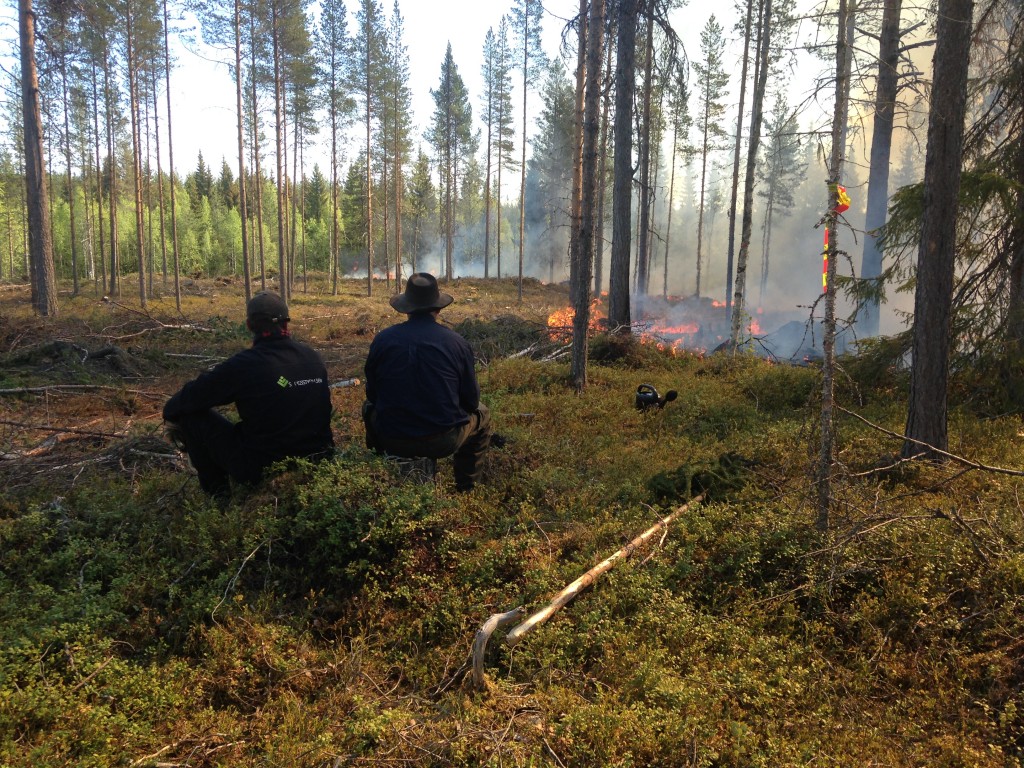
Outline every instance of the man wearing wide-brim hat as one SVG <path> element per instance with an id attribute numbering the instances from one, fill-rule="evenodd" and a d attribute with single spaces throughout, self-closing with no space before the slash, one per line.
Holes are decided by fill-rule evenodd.
<path id="1" fill-rule="evenodd" d="M 365 367 L 367 401 L 363 413 L 368 447 L 397 456 L 437 458 L 452 456 L 457 490 L 471 490 L 481 477 L 482 461 L 491 439 L 490 417 L 487 408 L 481 403 L 473 352 L 464 337 L 438 322 L 439 312 L 452 303 L 454 297 L 439 290 L 436 278 L 428 273 L 415 273 L 408 279 L 404 293 L 390 298 L 392 308 L 408 316 L 407 320 L 381 331 L 371 344 Z"/>

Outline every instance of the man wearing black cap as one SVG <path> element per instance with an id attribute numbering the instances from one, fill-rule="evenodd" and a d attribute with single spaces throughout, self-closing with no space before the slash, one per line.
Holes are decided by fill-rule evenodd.
<path id="1" fill-rule="evenodd" d="M 230 494 L 229 478 L 246 485 L 258 482 L 265 467 L 287 457 L 322 458 L 330 454 L 334 444 L 330 425 L 331 407 L 326 367 L 316 351 L 290 338 L 288 308 L 278 294 L 260 291 L 247 304 L 246 326 L 254 335 L 253 345 L 183 386 L 165 405 L 163 413 L 171 440 L 185 451 L 198 474 L 201 488 L 208 494 L 223 498 Z M 234 402 L 240 421 L 232 423 L 213 408 Z"/>
<path id="2" fill-rule="evenodd" d="M 409 315 L 407 320 L 380 332 L 371 344 L 365 368 L 367 402 L 362 409 L 368 447 L 402 457 L 424 457 L 436 459 L 452 455 L 457 490 L 469 491 L 481 478 L 483 457 L 492 438 L 488 408 L 479 402 L 480 392 L 475 373 L 473 352 L 463 337 L 437 321 L 439 311 L 453 302 L 452 296 L 439 291 L 436 279 L 430 273 L 415 273 L 408 279 L 404 294 L 392 297 L 389 302 L 396 311 Z"/>

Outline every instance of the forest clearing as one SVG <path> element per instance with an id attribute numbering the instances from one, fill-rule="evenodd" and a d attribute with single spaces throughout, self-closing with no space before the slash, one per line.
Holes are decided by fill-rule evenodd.
<path id="1" fill-rule="evenodd" d="M 27 285 L 2 285 L 0 296 L 0 763 L 4 766 L 646 766 L 1014 766 L 1024 758 L 1024 580 L 1023 431 L 1004 373 L 982 363 L 953 370 L 949 399 L 949 452 L 965 461 L 899 461 L 909 374 L 883 340 L 839 362 L 832 518 L 828 532 L 817 531 L 814 480 L 822 375 L 817 365 L 776 365 L 748 353 L 674 351 L 653 339 L 593 334 L 587 390 L 573 388 L 564 338 L 547 327 L 548 317 L 570 304 L 565 287 L 527 281 L 520 305 L 515 280 L 454 280 L 445 286 L 457 299 L 444 318 L 474 346 L 483 396 L 505 444 L 490 451 L 483 485 L 457 496 L 446 460 L 435 484 L 409 483 L 363 445 L 358 378 L 375 332 L 398 320 L 382 284 L 367 298 L 364 281 L 343 281 L 337 296 L 322 277 L 291 297 L 293 333 L 320 351 L 337 386 L 331 391 L 337 457 L 319 465 L 288 466 L 220 508 L 201 493 L 188 466 L 162 435 L 160 408 L 181 383 L 248 344 L 242 285 L 228 280 L 187 280 L 179 314 L 172 298 L 155 296 L 143 310 L 133 300 L 63 295 L 59 317 L 34 315 Z M 475 633 L 493 613 L 544 607 L 562 588 L 701 492 L 704 497 L 511 648 L 499 629 L 486 647 L 484 687 L 473 685 L 469 659 Z M 663 408 L 637 410 L 633 397 L 641 383 L 679 396 Z"/>

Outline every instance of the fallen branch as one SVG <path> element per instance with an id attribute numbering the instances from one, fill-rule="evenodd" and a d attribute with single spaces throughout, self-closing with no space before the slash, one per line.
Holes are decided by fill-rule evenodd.
<path id="1" fill-rule="evenodd" d="M 156 393 L 105 385 L 77 384 L 64 384 L 60 385 L 51 385 L 5 389 L 0 389 L 0 395 L 38 394 L 65 390 L 75 391 L 80 390 L 106 390 L 120 392 L 157 399 L 167 399 L 168 395 L 161 393 Z"/>
<path id="2" fill-rule="evenodd" d="M 931 445 L 929 443 L 896 433 L 872 422 L 860 415 L 835 404 L 836 409 L 857 419 L 876 430 L 902 441 L 907 441 L 926 448 L 930 451 L 954 461 L 964 466 L 975 469 L 1018 477 L 1024 477 L 1024 471 L 991 466 L 976 462 L 948 452 Z"/>
<path id="3" fill-rule="evenodd" d="M 544 608 L 536 612 L 506 635 L 505 643 L 513 647 L 533 628 L 543 623 L 619 562 L 628 558 L 640 547 L 660 532 L 667 529 L 668 525 L 693 505 L 699 504 L 704 498 L 703 492 L 661 519 L 657 523 L 568 585 Z M 497 628 L 516 620 L 524 609 L 518 608 L 505 614 L 493 614 L 478 631 L 473 646 L 473 678 L 475 687 L 482 690 L 485 686 L 483 659 L 489 637 Z"/>
<path id="4" fill-rule="evenodd" d="M 473 677 L 476 687 L 482 688 L 484 679 L 483 658 L 486 646 L 491 636 L 496 630 L 520 620 L 526 613 L 525 608 L 519 607 L 505 613 L 493 614 L 478 630 L 474 639 L 472 651 Z"/>
<path id="5" fill-rule="evenodd" d="M 115 340 L 123 340 L 137 337 L 154 331 L 165 330 L 187 330 L 209 332 L 215 332 L 215 329 L 202 326 L 191 322 L 170 324 L 160 321 L 147 310 L 137 309 L 112 300 L 104 296 L 103 302 L 131 313 L 139 315 L 156 324 L 156 328 L 146 328 L 134 333 L 110 337 Z"/>
<path id="6" fill-rule="evenodd" d="M 540 358 L 539 362 L 552 362 L 569 354 L 571 350 L 571 344 L 566 345 L 558 348 L 558 349 L 542 358 Z"/>
<path id="7" fill-rule="evenodd" d="M 94 437 L 99 437 L 120 438 L 125 436 L 125 433 L 116 433 L 93 431 L 80 429 L 69 427 L 56 427 L 26 423 L 3 419 L 0 419 L 0 425 L 7 425 L 29 430 L 52 432 L 60 434 L 66 433 Z"/>

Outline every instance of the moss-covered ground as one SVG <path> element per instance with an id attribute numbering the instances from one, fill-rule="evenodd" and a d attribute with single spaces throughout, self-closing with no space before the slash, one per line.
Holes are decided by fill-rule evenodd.
<path id="1" fill-rule="evenodd" d="M 899 434 L 906 418 L 906 373 L 874 357 L 843 361 L 837 402 L 868 421 L 839 412 L 829 532 L 817 532 L 813 476 L 818 449 L 820 371 L 772 364 L 746 355 L 669 354 L 655 345 L 595 337 L 587 390 L 577 394 L 545 318 L 568 303 L 564 288 L 527 283 L 521 304 L 513 282 L 460 280 L 446 286 L 457 302 L 442 313 L 477 349 L 481 389 L 505 444 L 489 454 L 485 482 L 470 494 L 455 494 L 447 461 L 433 485 L 410 484 L 362 446 L 359 385 L 332 390 L 338 457 L 324 464 L 280 467 L 266 481 L 220 507 L 204 497 L 188 467 L 161 435 L 160 408 L 181 383 L 246 345 L 241 287 L 226 283 L 188 284 L 178 313 L 173 298 L 102 300 L 92 293 L 62 297 L 59 318 L 33 318 L 24 286 L 2 286 L 0 301 L 0 766 L 112 766 L 1016 766 L 1024 759 L 1024 477 L 951 463 L 893 463 L 901 442 L 872 424 Z M 294 334 L 322 351 L 333 381 L 359 376 L 372 334 L 400 318 L 387 305 L 387 287 L 346 282 L 337 296 L 315 282 L 291 298 Z M 978 369 L 958 372 L 951 395 L 950 452 L 987 466 L 1024 470 L 1024 433 L 1013 404 L 998 401 L 1003 388 Z M 490 615 L 520 606 L 532 610 L 702 489 L 708 496 L 511 649 L 498 631 L 487 648 L 485 689 L 473 687 L 468 664 L 474 634 Z M 640 382 L 680 392 L 663 410 L 637 412 L 632 396 Z"/>

